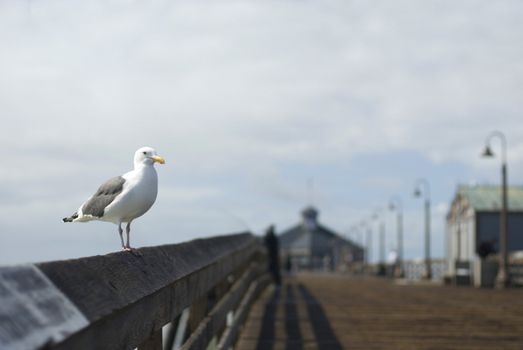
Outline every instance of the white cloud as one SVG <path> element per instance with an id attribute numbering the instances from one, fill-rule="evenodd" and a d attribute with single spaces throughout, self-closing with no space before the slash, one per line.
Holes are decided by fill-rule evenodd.
<path id="1" fill-rule="evenodd" d="M 301 189 L 309 174 L 286 176 L 286 167 L 299 164 L 318 167 L 343 164 L 358 155 L 411 150 L 442 165 L 451 162 L 464 163 L 478 181 L 497 181 L 499 167 L 477 157 L 486 136 L 493 128 L 505 131 L 509 140 L 510 180 L 523 183 L 523 131 L 520 127 L 523 85 L 521 2 L 516 0 L 493 1 L 357 1 L 177 1 L 94 1 L 73 3 L 62 0 L 25 2 L 0 2 L 0 100 L 2 163 L 9 166 L 0 167 L 1 210 L 23 218 L 23 204 L 37 202 L 30 215 L 43 215 L 46 201 L 73 208 L 104 179 L 128 170 L 133 150 L 144 144 L 154 146 L 169 161 L 160 171 L 162 205 L 174 207 L 182 201 L 195 211 L 220 201 L 261 227 L 270 216 L 280 223 L 293 218 L 304 196 Z M 332 209 L 346 205 L 337 198 L 319 192 L 320 202 Z M 396 180 L 386 179 L 387 174 L 371 174 L 367 183 L 383 177 L 382 185 L 392 191 Z M 186 209 L 176 223 L 203 216 Z M 410 181 L 420 170 L 405 171 L 405 181 Z M 13 197 L 22 205 L 15 210 L 8 199 Z M 0 215 L 6 224 L 13 225 L 12 216 Z M 214 227 L 209 223 L 204 230 L 211 233 Z M 267 214 L 277 206 L 279 214 Z"/>

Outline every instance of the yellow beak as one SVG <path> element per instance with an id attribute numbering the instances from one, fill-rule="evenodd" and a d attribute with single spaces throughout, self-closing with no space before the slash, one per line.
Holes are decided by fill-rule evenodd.
<path id="1" fill-rule="evenodd" d="M 165 161 L 163 157 L 159 156 L 155 155 L 157 156 L 152 156 L 151 159 L 153 159 L 154 162 L 157 162 L 161 164 L 165 164 Z"/>

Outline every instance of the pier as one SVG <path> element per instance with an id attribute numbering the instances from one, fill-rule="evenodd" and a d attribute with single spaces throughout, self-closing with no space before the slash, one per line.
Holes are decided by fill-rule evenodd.
<path id="1" fill-rule="evenodd" d="M 267 256 L 261 239 L 248 233 L 194 240 L 179 244 L 141 248 L 142 257 L 123 252 L 71 260 L 0 268 L 0 349 L 136 349 L 142 350 L 203 349 L 450 349 L 522 349 L 523 342 L 523 289 L 481 289 L 470 287 L 445 286 L 427 281 L 414 283 L 404 280 L 346 273 L 306 272 L 284 276 L 282 286 L 276 286 L 267 271 Z"/>

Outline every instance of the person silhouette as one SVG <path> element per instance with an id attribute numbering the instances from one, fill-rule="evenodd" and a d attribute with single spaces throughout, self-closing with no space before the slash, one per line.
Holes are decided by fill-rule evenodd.
<path id="1" fill-rule="evenodd" d="M 277 286 L 281 286 L 281 278 L 279 264 L 279 242 L 277 237 L 275 233 L 275 229 L 274 225 L 270 225 L 266 232 L 265 239 L 264 239 L 268 255 L 268 268 L 273 278 L 274 282 Z"/>

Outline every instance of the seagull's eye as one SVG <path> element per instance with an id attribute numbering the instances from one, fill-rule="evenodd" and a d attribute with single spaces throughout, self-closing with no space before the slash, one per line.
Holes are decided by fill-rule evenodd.
<path id="1" fill-rule="evenodd" d="M 148 153 L 145 151 L 142 153 L 145 155 Z"/>

